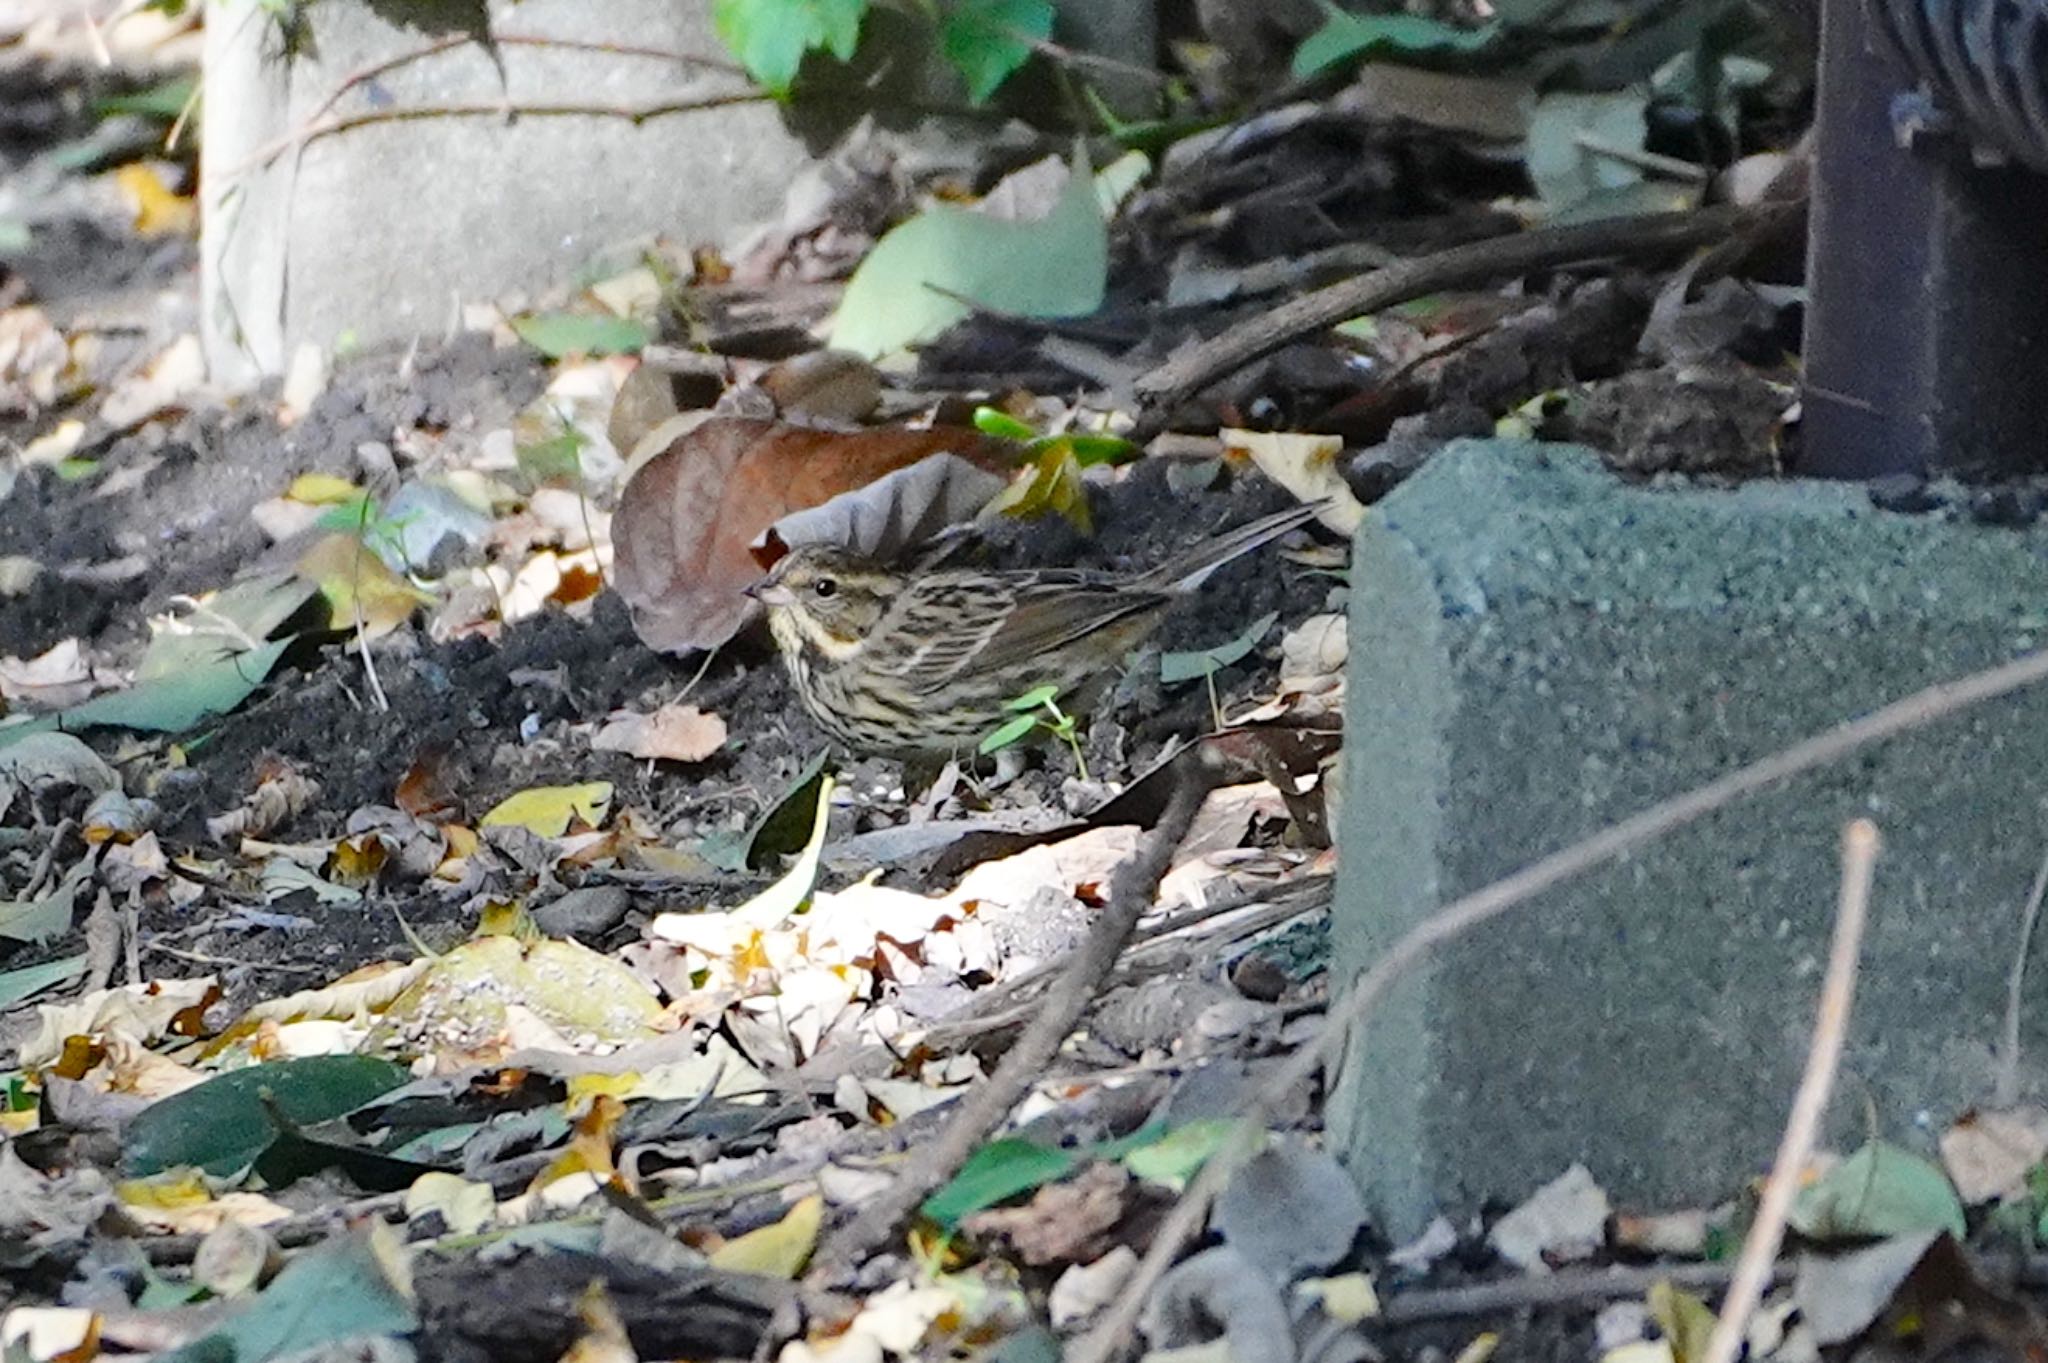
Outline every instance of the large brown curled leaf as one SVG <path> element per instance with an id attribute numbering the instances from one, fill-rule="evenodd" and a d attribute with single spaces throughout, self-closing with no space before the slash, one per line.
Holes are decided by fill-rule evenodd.
<path id="1" fill-rule="evenodd" d="M 748 620 L 754 604 L 743 594 L 764 572 L 748 548 L 771 524 L 792 512 L 813 507 L 937 453 L 951 453 L 998 472 L 1011 467 L 1010 446 L 970 430 L 885 428 L 852 432 L 833 432 L 754 419 L 720 418 L 705 422 L 680 437 L 636 470 L 623 491 L 613 524 L 615 584 L 631 609 L 637 634 L 651 647 L 668 653 L 713 647 L 730 638 Z"/>

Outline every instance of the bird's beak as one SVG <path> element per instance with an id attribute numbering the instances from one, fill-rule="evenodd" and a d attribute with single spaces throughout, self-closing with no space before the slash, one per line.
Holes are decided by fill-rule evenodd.
<path id="1" fill-rule="evenodd" d="M 783 607 L 793 604 L 796 595 L 782 584 L 764 579 L 745 589 L 745 594 L 766 607 Z"/>

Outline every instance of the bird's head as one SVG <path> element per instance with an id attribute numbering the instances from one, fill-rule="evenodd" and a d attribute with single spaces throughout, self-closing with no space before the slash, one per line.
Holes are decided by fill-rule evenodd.
<path id="1" fill-rule="evenodd" d="M 811 653 L 833 662 L 845 661 L 858 653 L 900 587 L 899 579 L 837 548 L 821 546 L 799 547 L 779 560 L 767 576 L 747 592 L 766 609 L 772 633 L 786 655 Z"/>

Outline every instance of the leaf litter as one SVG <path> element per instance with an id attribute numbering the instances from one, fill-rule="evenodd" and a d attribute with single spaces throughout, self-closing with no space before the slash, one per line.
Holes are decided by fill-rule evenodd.
<path id="1" fill-rule="evenodd" d="M 927 342 L 885 373 L 810 349 L 815 301 L 719 287 L 705 257 L 652 259 L 550 297 L 471 307 L 465 332 L 409 355 L 300 356 L 283 390 L 239 412 L 205 385 L 193 338 L 156 320 L 133 342 L 12 297 L 0 315 L 0 408 L 14 442 L 0 550 L 0 696 L 26 720 L 0 730 L 0 1032 L 14 1052 L 0 1092 L 7 1282 L 34 1298 L 0 1322 L 34 1356 L 268 1357 L 370 1336 L 522 1341 L 501 1356 L 750 1355 L 832 1231 L 941 1125 L 1016 1032 L 994 1001 L 1073 948 L 1156 815 L 1119 807 L 1193 735 L 1252 768 L 1210 796 L 1161 888 L 1147 940 L 1017 1116 L 936 1194 L 903 1247 L 781 1354 L 876 1358 L 1003 1339 L 1025 1354 L 1042 1307 L 1069 1338 L 1114 1297 L 1169 1198 L 1224 1147 L 1219 1115 L 1321 1016 L 1321 979 L 1277 966 L 1267 900 L 1325 875 L 1346 648 L 1341 554 L 1327 544 L 1223 575 L 1134 664 L 1075 752 L 1049 745 L 1007 786 L 958 770 L 925 789 L 885 763 L 813 764 L 819 743 L 733 597 L 780 547 L 823 537 L 891 547 L 973 521 L 954 549 L 1007 566 L 1142 567 L 1200 531 L 1308 497 L 1341 532 L 1440 439 L 1501 418 L 1554 429 L 1635 364 L 1570 333 L 1575 318 L 1629 294 L 1565 275 L 1544 296 L 1446 296 L 1272 358 L 1202 394 L 1201 450 L 1096 461 L 1129 428 L 1132 367 L 1176 342 L 1122 311 L 1124 288 L 1239 303 L 1317 279 L 1368 229 L 1383 250 L 1498 231 L 1489 170 L 1466 167 L 1457 211 L 1339 97 L 1270 110 L 1167 150 L 1162 176 L 1057 157 L 1012 177 L 974 212 L 941 202 L 904 222 L 839 295 L 838 334 L 875 355 Z M 1231 1357 L 1370 1357 L 1386 1281 L 1455 1280 L 1487 1253 L 1564 1278 L 1587 1255 L 1702 1252 L 1732 1223 L 1726 1208 L 1616 1215 L 1584 1169 L 1509 1214 L 1448 1229 L 1406 1257 L 1383 1255 L 1307 1109 L 1236 1174 L 1211 1223 L 1224 1243 L 1183 1261 L 1145 1319 L 1155 1351 L 1229 1340 Z M 2037 1119 L 1981 1113 L 1942 1142 L 1947 1168 L 1878 1141 L 1815 1174 L 1795 1217 L 1814 1254 L 1752 1328 L 1752 1356 L 1781 1358 L 1934 1308 L 2028 1338 L 1958 1245 L 1980 1205 L 2041 1229 Z M 1295 62 L 1460 81 L 1462 122 L 1424 93 L 1406 119 L 1526 161 L 1540 215 L 1629 207 L 1644 180 L 1645 86 L 1573 100 L 1489 66 L 1533 25 L 1507 5 L 1484 25 L 1331 13 Z M 888 223 L 794 212 L 747 269 L 815 274 Z M 1692 1357 L 1706 1306 L 1662 1282 L 1637 1295 L 1635 1346 Z M 83 1251 L 140 1251 L 143 1311 L 112 1304 Z M 1686 455 L 1613 419 L 1619 462 L 1646 473 Z M 1049 258 L 1035 278 L 991 277 L 986 243 L 1018 239 Z M 156 168 L 135 165 L 149 232 L 184 230 Z M 701 331 L 674 337 L 663 278 L 703 283 Z M 622 391 L 668 373 L 652 418 L 626 421 Z M 660 1315 L 682 1265 L 701 1277 L 687 1322 Z M 476 1271 L 534 1313 L 482 1315 Z M 922 232 L 954 258 L 897 278 Z M 236 1309 L 202 1319 L 164 1307 L 205 1291 Z M 90 1309 L 47 1305 L 75 1269 Z M 790 791 L 804 836 L 768 836 Z M 1455 73 L 1380 66 L 1390 56 L 1448 62 Z M 1466 1331 L 1453 1347 L 1477 1359 L 1497 1337 Z M 694 365 L 661 354 L 673 338 L 705 347 Z M 677 668 L 648 648 L 716 653 Z M 1776 319 L 1750 309 L 1743 345 Z"/>

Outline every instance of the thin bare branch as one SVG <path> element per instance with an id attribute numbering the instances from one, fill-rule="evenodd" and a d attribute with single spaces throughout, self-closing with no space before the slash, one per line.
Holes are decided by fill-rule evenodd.
<path id="1" fill-rule="evenodd" d="M 1702 1363 L 1733 1363 L 1742 1348 L 1747 1325 L 1770 1279 L 1802 1172 L 1811 1158 L 1837 1072 L 1846 1034 L 1867 918 L 1873 871 L 1881 843 L 1876 827 L 1867 820 L 1854 820 L 1844 830 L 1840 887 L 1829 959 L 1806 1063 L 1771 1171 Z"/>
<path id="2" fill-rule="evenodd" d="M 1332 1009 L 1324 1029 L 1256 1092 L 1240 1118 L 1239 1133 L 1255 1132 L 1280 1102 L 1307 1083 L 1334 1058 L 1345 1039 L 1361 1027 L 1395 983 L 1442 945 L 1560 884 L 1614 860 L 1726 806 L 1789 779 L 1837 761 L 1860 749 L 2048 679 L 2048 652 L 2037 652 L 1952 682 L 1940 683 L 1796 744 L 1650 808 L 1453 902 L 1407 931 Z M 1144 1301 L 1181 1251 L 1203 1229 L 1209 1207 L 1229 1173 L 1214 1160 L 1196 1178 L 1160 1226 L 1144 1259 L 1095 1331 L 1073 1346 L 1066 1363 L 1109 1363 L 1123 1354 Z"/>
<path id="3" fill-rule="evenodd" d="M 2026 967 L 2032 940 L 2044 898 L 2048 893 L 2048 852 L 2044 857 L 2030 888 L 2023 911 L 2015 954 L 2008 976 L 2008 994 L 1998 1071 L 1994 1082 L 1994 1102 L 2001 1108 L 2009 1107 L 2018 1101 L 2021 1046 L 2020 1029 Z"/>
<path id="4" fill-rule="evenodd" d="M 1146 846 L 1116 867 L 1109 903 L 1024 1032 L 993 1075 L 964 1098 L 945 1128 L 916 1161 L 900 1170 L 895 1181 L 827 1242 L 811 1280 L 830 1283 L 895 1234 L 929 1195 L 954 1174 L 1037 1081 L 1114 966 L 1139 917 L 1151 906 L 1159 885 L 1214 780 L 1194 749 L 1179 776 L 1178 786 Z"/>

